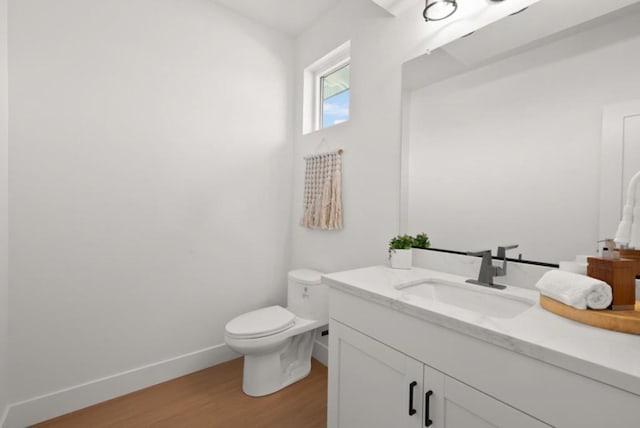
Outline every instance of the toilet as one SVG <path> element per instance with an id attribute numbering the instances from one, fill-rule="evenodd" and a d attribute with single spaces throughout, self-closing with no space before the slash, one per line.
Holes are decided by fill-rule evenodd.
<path id="1" fill-rule="evenodd" d="M 328 287 L 321 283 L 321 272 L 309 269 L 299 269 L 288 272 L 287 307 L 271 306 L 242 314 L 228 322 L 225 327 L 225 342 L 233 350 L 244 355 L 243 382 L 243 390 L 247 395 L 256 397 L 271 394 L 307 376 L 311 367 L 311 357 L 314 341 L 314 329 L 328 324 Z"/>

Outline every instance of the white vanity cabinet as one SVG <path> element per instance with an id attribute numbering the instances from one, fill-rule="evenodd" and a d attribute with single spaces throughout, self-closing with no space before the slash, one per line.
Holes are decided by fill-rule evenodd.
<path id="1" fill-rule="evenodd" d="M 330 395 L 328 428 L 380 427 L 415 428 L 419 427 L 422 413 L 421 400 L 422 390 L 423 364 L 395 350 L 352 329 L 332 320 L 330 324 L 330 348 L 329 373 Z"/>
<path id="2" fill-rule="evenodd" d="M 495 427 L 540 428 L 549 426 L 528 415 L 513 408 L 500 401 L 489 396 L 432 368 L 425 366 L 424 384 L 427 391 L 432 391 L 430 406 L 430 418 L 433 422 L 432 426 L 438 428 L 484 428 Z"/>
<path id="3" fill-rule="evenodd" d="M 519 428 L 552 426 L 558 428 L 596 427 L 623 428 L 637 426 L 640 395 L 632 391 L 635 387 L 635 376 L 617 371 L 606 372 L 607 381 L 596 380 L 603 368 L 583 359 L 523 342 L 517 336 L 518 323 L 511 321 L 504 333 L 481 329 L 471 321 L 441 312 L 418 308 L 400 300 L 385 297 L 383 286 L 366 288 L 369 281 L 374 281 L 379 270 L 362 270 L 361 278 L 349 282 L 339 282 L 336 275 L 328 277 L 330 288 L 330 322 L 328 428 L 403 428 L 407 427 L 464 428 L 492 427 Z M 555 318 L 538 320 L 534 317 L 549 317 L 542 309 L 533 307 L 534 323 L 527 323 L 527 327 L 556 322 Z M 562 320 L 557 328 L 540 331 L 541 338 L 557 336 L 566 323 Z M 590 330 L 578 329 L 579 336 L 566 338 L 579 342 L 588 341 Z M 433 391 L 428 401 L 430 425 L 425 424 L 427 402 L 424 394 Z M 632 352 L 632 347 L 620 348 L 609 352 Z M 527 355 L 523 350 L 539 352 L 540 358 Z M 640 338 L 632 337 L 628 344 L 633 347 Z M 490 323 L 485 318 L 475 323 Z"/>
<path id="4" fill-rule="evenodd" d="M 354 428 L 358 427 L 377 428 L 411 428 L 430 427 L 436 428 L 497 427 L 539 428 L 548 426 L 533 418 L 386 345 L 332 319 L 330 326 L 331 335 L 330 386 L 329 418 L 328 423 L 329 428 Z"/>

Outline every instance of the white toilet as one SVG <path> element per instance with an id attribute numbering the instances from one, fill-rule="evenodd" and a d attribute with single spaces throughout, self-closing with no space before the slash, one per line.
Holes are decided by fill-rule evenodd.
<path id="1" fill-rule="evenodd" d="M 249 396 L 261 396 L 273 393 L 309 375 L 311 355 L 314 341 L 314 328 L 328 324 L 328 291 L 326 285 L 321 284 L 321 273 L 310 269 L 301 269 L 288 272 L 288 284 L 287 307 L 272 306 L 245 313 L 229 321 L 225 328 L 225 341 L 230 348 L 244 355 L 243 390 Z"/>

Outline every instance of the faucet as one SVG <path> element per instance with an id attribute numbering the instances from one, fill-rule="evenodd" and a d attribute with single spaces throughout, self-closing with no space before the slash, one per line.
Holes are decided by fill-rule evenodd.
<path id="1" fill-rule="evenodd" d="M 514 245 L 498 246 L 497 257 L 503 260 L 502 266 L 493 266 L 491 250 L 487 250 L 476 252 L 467 252 L 467 255 L 474 256 L 481 256 L 482 260 L 478 278 L 477 280 L 469 279 L 465 282 L 469 283 L 493 288 L 500 289 L 505 289 L 506 286 L 493 283 L 494 276 L 504 276 L 507 272 L 507 268 L 506 251 L 510 249 L 514 249 L 519 246 L 515 243 Z"/>

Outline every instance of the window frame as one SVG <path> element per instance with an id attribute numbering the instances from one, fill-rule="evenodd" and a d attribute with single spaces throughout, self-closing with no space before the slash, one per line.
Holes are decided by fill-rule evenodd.
<path id="1" fill-rule="evenodd" d="M 351 46 L 351 40 L 347 40 L 310 64 L 303 69 L 302 100 L 302 121 L 301 125 L 302 135 L 306 135 L 315 132 L 330 128 L 331 127 L 323 128 L 321 120 L 323 103 L 321 86 L 322 82 L 322 78 L 348 64 L 352 67 Z M 352 91 L 351 78 L 351 71 L 350 69 L 349 84 L 349 90 Z M 351 114 L 351 93 L 349 99 L 349 117 Z"/>
<path id="2" fill-rule="evenodd" d="M 345 56 L 342 55 L 338 58 L 332 58 L 335 60 L 329 65 L 325 65 L 325 67 L 318 70 L 314 76 L 315 85 L 314 108 L 314 129 L 319 130 L 326 129 L 335 125 L 324 127 L 323 122 L 324 93 L 323 82 L 325 77 L 347 66 L 351 66 L 351 59 L 349 54 Z M 351 110 L 351 102 L 349 98 L 349 117 L 345 122 L 349 121 Z M 349 73 L 349 92 L 351 89 L 351 73 Z"/>

